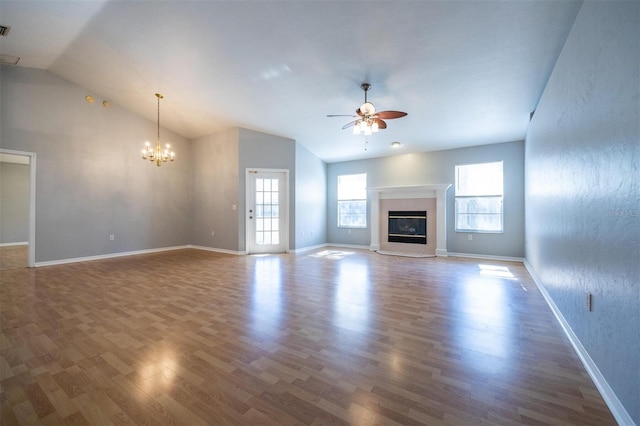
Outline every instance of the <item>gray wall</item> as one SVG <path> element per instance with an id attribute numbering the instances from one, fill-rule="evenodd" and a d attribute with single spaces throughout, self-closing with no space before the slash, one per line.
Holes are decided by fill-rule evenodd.
<path id="1" fill-rule="evenodd" d="M 7 162 L 0 162 L 0 244 L 4 244 L 24 242 L 28 242 L 29 214 L 29 196 L 30 166 L 27 164 L 18 164 Z"/>
<path id="2" fill-rule="evenodd" d="M 370 213 L 367 219 L 368 229 L 346 229 L 337 227 L 337 176 L 342 174 L 359 173 L 367 173 L 368 187 L 402 186 L 448 183 L 453 184 L 447 194 L 447 248 L 448 252 L 513 257 L 524 257 L 524 145 L 522 141 L 450 150 L 402 155 L 328 164 L 328 241 L 332 243 L 363 245 L 370 245 Z M 503 161 L 504 173 L 504 233 L 498 234 L 474 233 L 472 242 L 467 239 L 467 233 L 458 233 L 454 231 L 454 197 L 453 186 L 455 179 L 455 165 L 487 162 Z"/>
<path id="3" fill-rule="evenodd" d="M 104 109 L 100 102 L 90 104 L 85 101 L 85 90 L 46 71 L 2 65 L 0 83 L 0 143 L 3 148 L 37 153 L 36 212 L 36 262 L 49 261 L 188 244 L 190 235 L 190 190 L 189 183 L 190 147 L 187 140 L 166 130 L 161 130 L 162 140 L 173 144 L 177 154 L 176 162 L 158 167 L 139 158 L 143 141 L 155 139 L 156 123 L 142 118 L 116 105 Z M 149 108 L 154 111 L 156 103 L 153 93 L 149 93 Z M 109 234 L 115 234 L 115 241 L 109 241 Z"/>
<path id="4" fill-rule="evenodd" d="M 245 251 L 244 215 L 245 185 L 245 167 L 289 169 L 289 219 L 289 247 L 296 249 L 296 220 L 304 217 L 304 227 L 314 232 L 300 244 L 318 244 L 326 242 L 326 213 L 324 194 L 324 182 L 313 200 L 306 198 L 297 206 L 297 183 L 308 189 L 308 182 L 326 181 L 326 167 L 322 161 L 290 139 L 238 128 L 190 141 L 162 128 L 161 139 L 172 144 L 177 152 L 177 161 L 158 167 L 142 160 L 139 153 L 145 140 L 154 139 L 157 123 L 142 118 L 116 105 L 104 109 L 99 101 L 91 105 L 85 101 L 85 90 L 46 71 L 2 66 L 0 84 L 1 148 L 33 152 L 38 155 L 36 193 L 36 263 L 191 244 L 234 251 Z M 150 94 L 150 108 L 154 108 L 154 97 Z M 115 235 L 115 241 L 108 240 L 110 233 Z"/>
<path id="5" fill-rule="evenodd" d="M 584 347 L 636 424 L 640 424 L 640 252 L 639 157 L 640 135 L 640 75 L 639 70 L 640 2 L 584 2 L 542 97 L 526 137 L 526 259 Z M 586 310 L 585 297 L 587 292 L 593 293 L 593 312 Z"/>
<path id="6" fill-rule="evenodd" d="M 327 165 L 304 147 L 296 142 L 295 162 L 296 166 L 295 191 L 296 204 L 295 209 L 296 223 L 295 246 L 298 249 L 326 243 L 327 239 L 327 202 L 326 198 L 327 188 Z"/>
<path id="7" fill-rule="evenodd" d="M 295 192 L 296 166 L 295 168 L 296 154 L 294 140 L 267 134 L 242 128 L 239 128 L 239 197 L 238 211 L 240 223 L 238 237 L 240 250 L 244 251 L 246 246 L 245 235 L 245 195 L 246 168 L 256 168 L 289 169 L 289 249 L 295 248 L 295 232 L 296 226 L 295 207 L 296 203 Z"/>
<path id="8" fill-rule="evenodd" d="M 192 214 L 191 243 L 195 245 L 233 251 L 240 251 L 238 239 L 239 225 L 238 197 L 239 193 L 239 128 L 229 130 L 210 135 L 192 141 L 192 159 L 191 174 L 192 196 Z M 236 204 L 236 211 L 232 208 Z"/>

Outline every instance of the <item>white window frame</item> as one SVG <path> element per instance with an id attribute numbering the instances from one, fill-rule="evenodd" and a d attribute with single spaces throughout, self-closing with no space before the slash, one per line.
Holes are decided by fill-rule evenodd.
<path id="1" fill-rule="evenodd" d="M 460 165 L 455 165 L 455 232 L 472 233 L 504 233 L 504 172 L 503 161 L 480 163 Z M 464 173 L 482 173 L 482 167 L 500 164 L 500 180 L 499 185 L 495 182 L 485 182 L 486 188 L 466 188 L 460 175 Z M 469 225 L 472 223 L 482 223 L 481 217 L 490 215 L 499 217 L 497 226 L 489 227 L 480 225 L 476 226 Z M 468 211 L 470 205 L 474 204 L 479 205 L 484 205 L 486 208 L 494 210 L 490 212 L 474 211 Z M 482 182 L 482 176 L 474 176 L 473 183 Z M 478 217 L 474 220 L 473 215 Z"/>
<path id="2" fill-rule="evenodd" d="M 367 227 L 367 193 L 366 189 L 367 175 L 366 173 L 357 173 L 353 174 L 337 175 L 337 226 L 340 228 L 358 228 L 362 229 Z M 341 178 L 353 178 L 357 176 L 362 177 L 364 184 L 361 189 L 349 189 L 341 191 Z M 342 214 L 341 212 L 345 206 L 350 205 L 360 205 L 360 209 L 363 213 Z M 345 221 L 346 218 L 357 214 L 362 220 L 360 224 L 353 224 L 353 221 Z"/>

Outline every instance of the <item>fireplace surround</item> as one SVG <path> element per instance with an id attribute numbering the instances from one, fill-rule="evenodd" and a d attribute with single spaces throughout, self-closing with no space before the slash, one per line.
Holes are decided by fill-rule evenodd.
<path id="1" fill-rule="evenodd" d="M 452 184 L 430 184 L 426 185 L 387 187 L 373 187 L 367 188 L 371 205 L 371 242 L 370 249 L 385 254 L 393 254 L 420 257 L 447 256 L 446 233 L 446 192 Z M 423 210 L 423 208 L 387 208 L 394 205 L 403 206 L 419 206 L 426 205 L 431 207 L 426 209 L 426 215 L 431 224 L 436 229 L 427 232 L 428 247 L 433 247 L 428 253 L 422 249 L 416 249 L 421 245 L 415 244 L 403 244 L 389 243 L 394 245 L 392 250 L 385 249 L 381 250 L 381 240 L 383 246 L 387 244 L 387 210 Z M 381 205 L 385 205 L 383 213 Z"/>

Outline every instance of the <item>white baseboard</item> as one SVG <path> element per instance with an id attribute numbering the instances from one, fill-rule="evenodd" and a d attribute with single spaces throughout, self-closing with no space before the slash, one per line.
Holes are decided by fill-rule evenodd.
<path id="1" fill-rule="evenodd" d="M 541 281 L 529 263 L 524 258 L 524 264 L 529 273 L 558 321 L 590 377 L 596 386 L 608 407 L 619 425 L 626 426 L 636 425 L 622 404 L 580 341 L 549 294 Z"/>
<path id="2" fill-rule="evenodd" d="M 458 257 L 469 258 L 490 260 L 501 261 L 505 261 L 518 262 L 523 263 L 524 259 L 519 257 L 499 256 L 489 255 L 475 254 L 463 253 L 459 253 L 447 252 L 447 256 L 452 257 Z"/>
<path id="3" fill-rule="evenodd" d="M 370 246 L 366 245 L 356 245 L 346 244 L 332 243 L 328 243 L 323 246 L 328 247 L 349 248 L 353 249 L 370 250 Z"/>
<path id="4" fill-rule="evenodd" d="M 288 252 L 296 254 L 308 251 L 322 248 L 328 246 L 328 244 L 327 243 L 323 243 L 321 244 L 314 245 L 312 246 L 308 246 L 291 250 Z"/>
<path id="5" fill-rule="evenodd" d="M 18 242 L 4 243 L 0 243 L 0 247 L 6 247 L 17 246 L 21 246 L 28 245 L 28 241 L 24 241 L 26 242 Z"/>
<path id="6" fill-rule="evenodd" d="M 141 250 L 135 251 L 114 253 L 102 255 L 84 257 L 63 259 L 50 261 L 36 262 L 34 267 L 40 267 L 57 265 L 89 261 L 106 259 L 129 256 L 152 253 L 190 248 L 190 246 L 187 245 L 183 246 L 178 246 L 158 248 Z"/>
<path id="7" fill-rule="evenodd" d="M 246 251 L 236 251 L 225 249 L 208 247 L 195 245 L 190 245 L 187 247 L 199 250 L 215 252 L 234 255 L 246 255 Z"/>

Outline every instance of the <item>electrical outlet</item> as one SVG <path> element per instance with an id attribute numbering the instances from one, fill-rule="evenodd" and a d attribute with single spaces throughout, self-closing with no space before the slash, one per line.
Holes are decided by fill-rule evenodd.
<path id="1" fill-rule="evenodd" d="M 214 230 L 211 230 L 211 236 L 214 237 L 215 233 L 214 234 Z"/>
<path id="2" fill-rule="evenodd" d="M 114 234 L 110 234 L 109 236 L 109 240 L 112 241 L 116 240 L 115 239 L 115 235 Z"/>
<path id="3" fill-rule="evenodd" d="M 468 240 L 471 241 L 473 240 L 473 236 L 472 234 L 468 234 Z"/>

